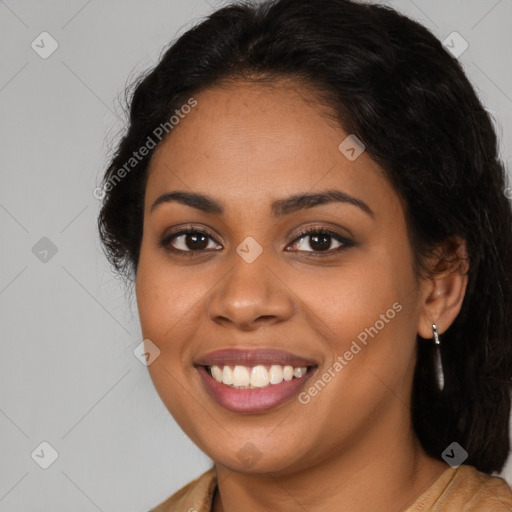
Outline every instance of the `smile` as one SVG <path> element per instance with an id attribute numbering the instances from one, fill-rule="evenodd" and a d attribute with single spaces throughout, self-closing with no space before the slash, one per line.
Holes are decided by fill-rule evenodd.
<path id="1" fill-rule="evenodd" d="M 213 352 L 196 360 L 195 365 L 204 386 L 210 397 L 218 404 L 229 411 L 241 413 L 259 413 L 271 410 L 290 400 L 299 393 L 318 367 L 317 362 L 272 349 L 257 350 L 226 349 Z"/>
<path id="2" fill-rule="evenodd" d="M 277 385 L 284 381 L 289 381 L 303 377 L 307 372 L 307 367 L 299 367 L 276 365 L 267 366 L 259 365 L 251 367 L 237 365 L 233 368 L 228 365 L 221 367 L 217 365 L 207 367 L 208 373 L 218 382 L 235 389 L 259 389 L 274 385 Z"/>

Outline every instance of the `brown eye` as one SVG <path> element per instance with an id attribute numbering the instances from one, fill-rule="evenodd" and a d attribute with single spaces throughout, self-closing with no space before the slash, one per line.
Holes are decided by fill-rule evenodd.
<path id="1" fill-rule="evenodd" d="M 161 245 L 174 252 L 197 252 L 209 250 L 218 250 L 218 245 L 208 233 L 194 229 L 188 229 L 170 235 L 166 237 L 161 241 Z"/>
<path id="2" fill-rule="evenodd" d="M 352 241 L 331 230 L 315 228 L 307 231 L 301 232 L 299 236 L 293 243 L 292 246 L 295 250 L 314 253 L 335 253 L 354 245 Z"/>
<path id="3" fill-rule="evenodd" d="M 202 234 L 192 233 L 194 234 L 190 234 L 184 235 L 184 245 L 190 250 L 203 250 L 207 248 L 208 244 L 208 237 Z"/>

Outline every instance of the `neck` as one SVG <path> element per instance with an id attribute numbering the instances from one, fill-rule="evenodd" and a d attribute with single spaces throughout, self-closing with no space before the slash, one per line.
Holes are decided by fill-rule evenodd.
<path id="1" fill-rule="evenodd" d="M 349 447 L 330 454 L 319 462 L 294 470 L 253 474 L 235 472 L 217 463 L 218 489 L 214 502 L 213 512 L 237 512 L 244 509 L 254 512 L 301 510 L 316 512 L 332 509 L 342 512 L 364 512 L 370 510 L 402 510 L 411 505 L 449 466 L 430 457 L 424 452 L 409 423 L 398 428 L 391 417 L 389 423 L 376 425 L 364 434 L 358 433 L 358 438 L 348 443 Z"/>

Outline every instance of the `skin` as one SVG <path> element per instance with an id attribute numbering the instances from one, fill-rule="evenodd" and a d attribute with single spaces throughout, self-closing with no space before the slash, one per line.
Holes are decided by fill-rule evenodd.
<path id="1" fill-rule="evenodd" d="M 211 88 L 196 95 L 198 104 L 156 150 L 151 163 L 145 196 L 144 228 L 136 284 L 137 300 L 143 335 L 161 349 L 161 354 L 149 367 L 150 376 L 164 404 L 188 436 L 214 461 L 220 481 L 213 508 L 215 512 L 290 510 L 325 511 L 401 510 L 407 507 L 449 467 L 424 453 L 411 427 L 410 407 L 417 335 L 430 339 L 434 322 L 442 335 L 460 311 L 467 279 L 459 270 L 448 269 L 429 279 L 416 275 L 401 201 L 379 167 L 365 153 L 350 162 L 337 147 L 349 135 L 327 117 L 312 91 L 298 83 L 278 82 L 273 85 L 241 81 Z M 228 412 L 209 397 L 192 362 L 196 357 L 220 348 L 278 348 L 319 362 L 313 382 L 330 368 L 338 356 L 343 356 L 360 333 L 377 322 L 397 302 L 403 307 L 307 405 L 294 398 L 272 410 L 254 415 Z M 297 194 L 317 192 L 336 189 L 367 203 L 374 216 L 349 203 L 332 202 L 275 218 L 271 212 L 271 202 Z M 202 254 L 178 255 L 158 244 L 173 228 L 192 225 L 207 231 L 213 237 Z M 161 204 L 150 212 L 152 203 L 162 194 L 176 190 L 209 195 L 224 206 L 224 214 L 207 213 L 177 202 Z M 328 256 L 315 256 L 311 236 L 297 241 L 299 228 L 328 227 L 355 243 L 339 252 L 334 251 L 340 244 L 332 237 Z M 250 265 L 235 250 L 250 235 L 264 250 Z M 260 458 L 250 466 L 236 455 L 249 441 Z M 185 237 L 172 241 L 173 246 L 186 250 Z"/>

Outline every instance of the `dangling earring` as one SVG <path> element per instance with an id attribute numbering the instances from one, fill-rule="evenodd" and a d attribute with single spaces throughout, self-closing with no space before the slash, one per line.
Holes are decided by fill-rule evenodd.
<path id="1" fill-rule="evenodd" d="M 432 325 L 433 331 L 433 337 L 435 346 L 435 350 L 434 357 L 436 373 L 438 385 L 440 390 L 444 390 L 444 374 L 442 364 L 440 349 L 440 342 L 436 323 Z"/>

